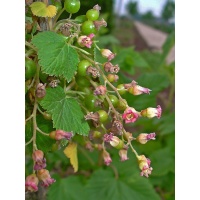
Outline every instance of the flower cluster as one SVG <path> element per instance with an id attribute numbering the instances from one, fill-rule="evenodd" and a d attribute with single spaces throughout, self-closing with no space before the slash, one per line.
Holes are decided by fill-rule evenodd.
<path id="1" fill-rule="evenodd" d="M 40 150 L 36 150 L 32 153 L 32 157 L 34 164 L 33 168 L 36 173 L 31 174 L 26 177 L 25 186 L 25 190 L 31 192 L 36 192 L 38 189 L 38 184 L 40 180 L 42 182 L 42 186 L 47 187 L 56 181 L 54 180 L 56 179 L 51 178 L 49 171 L 46 169 L 46 160 L 44 156 L 44 152 Z M 49 135 L 51 138 L 56 140 L 59 141 L 64 139 L 69 140 L 73 137 L 73 133 L 72 132 L 68 132 L 61 130 L 55 130 L 57 131 L 52 131 Z"/>
<path id="2" fill-rule="evenodd" d="M 44 153 L 40 150 L 35 150 L 32 155 L 32 156 L 34 163 L 34 171 L 36 171 L 37 172 L 27 176 L 25 182 L 25 190 L 31 192 L 36 192 L 38 189 L 38 185 L 40 180 L 42 182 L 42 186 L 47 187 L 56 181 L 52 178 L 51 177 L 49 172 L 46 168 L 45 170 L 46 164 L 46 160 L 44 157 Z"/>

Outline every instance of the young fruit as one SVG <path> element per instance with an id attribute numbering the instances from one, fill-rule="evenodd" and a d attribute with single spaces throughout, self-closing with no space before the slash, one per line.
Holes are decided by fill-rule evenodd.
<path id="1" fill-rule="evenodd" d="M 27 80 L 31 78 L 35 75 L 36 71 L 36 67 L 37 69 L 35 62 L 32 60 L 26 59 L 25 62 L 25 79 Z"/>
<path id="2" fill-rule="evenodd" d="M 52 119 L 52 115 L 46 112 L 44 112 L 43 115 L 44 118 L 48 120 L 51 120 Z"/>
<path id="3" fill-rule="evenodd" d="M 99 11 L 98 11 L 94 9 L 91 9 L 86 12 L 86 16 L 88 19 L 89 20 L 94 21 L 98 19 L 99 17 Z"/>
<path id="4" fill-rule="evenodd" d="M 65 10 L 69 13 L 72 14 L 77 13 L 79 11 L 80 7 L 80 1 L 78 0 L 65 0 L 64 5 Z"/>
<path id="5" fill-rule="evenodd" d="M 88 35 L 92 33 L 94 33 L 95 34 L 97 30 L 96 29 L 94 24 L 93 21 L 89 20 L 84 22 L 83 23 L 81 27 L 81 30 L 84 35 Z"/>
<path id="6" fill-rule="evenodd" d="M 82 23 L 87 20 L 86 15 L 80 15 L 76 17 L 75 20 L 76 21 L 80 23 Z"/>
<path id="7" fill-rule="evenodd" d="M 95 111 L 96 106 L 95 108 L 95 102 L 97 99 L 97 97 L 92 94 L 85 96 L 85 104 L 86 108 L 90 111 Z"/>
<path id="8" fill-rule="evenodd" d="M 103 110 L 96 111 L 99 113 L 99 120 L 102 124 L 104 122 L 108 119 L 108 115 L 107 112 Z"/>
<path id="9" fill-rule="evenodd" d="M 76 76 L 76 79 L 75 79 L 78 86 L 78 87 L 82 88 L 83 87 L 89 87 L 90 86 L 90 82 L 87 78 L 79 76 Z"/>
<path id="10" fill-rule="evenodd" d="M 110 95 L 108 96 L 114 107 L 117 107 L 119 103 L 119 102 L 118 98 L 114 95 Z"/>
<path id="11" fill-rule="evenodd" d="M 77 69 L 78 76 L 86 76 L 87 74 L 87 72 L 86 71 L 88 66 L 92 66 L 92 65 L 89 61 L 85 60 L 83 60 L 79 62 L 78 67 L 78 71 Z"/>
<path id="12" fill-rule="evenodd" d="M 117 87 L 119 94 L 121 95 L 125 94 L 127 90 L 125 88 L 123 84 L 119 84 Z"/>

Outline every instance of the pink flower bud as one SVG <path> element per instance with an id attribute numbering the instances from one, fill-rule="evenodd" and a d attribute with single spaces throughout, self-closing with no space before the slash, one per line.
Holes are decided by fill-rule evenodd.
<path id="1" fill-rule="evenodd" d="M 144 144 L 148 142 L 150 140 L 155 140 L 155 139 L 156 134 L 155 133 L 145 134 L 147 133 L 143 133 L 139 134 L 139 135 L 136 139 L 139 143 Z"/>
<path id="2" fill-rule="evenodd" d="M 25 189 L 26 191 L 35 192 L 38 190 L 38 185 L 39 181 L 36 175 L 37 174 L 32 174 L 26 177 L 25 185 Z"/>
<path id="3" fill-rule="evenodd" d="M 39 98 L 43 98 L 46 94 L 46 82 L 45 84 L 41 83 L 40 82 L 37 86 L 36 92 L 36 96 Z"/>
<path id="4" fill-rule="evenodd" d="M 142 87 L 138 85 L 137 85 L 130 87 L 128 90 L 128 92 L 134 95 L 139 95 L 145 93 L 146 94 L 150 94 L 150 92 L 151 90 L 147 88 Z"/>
<path id="5" fill-rule="evenodd" d="M 114 60 L 115 54 L 113 53 L 108 49 L 101 49 L 101 52 L 102 56 L 108 59 L 108 61 L 111 61 L 113 58 Z"/>
<path id="6" fill-rule="evenodd" d="M 104 162 L 107 166 L 111 164 L 110 163 L 112 162 L 112 160 L 109 153 L 105 150 L 103 150 L 103 156 L 102 154 L 104 161 Z"/>
<path id="7" fill-rule="evenodd" d="M 162 110 L 159 104 L 157 107 L 158 108 L 154 108 L 150 107 L 146 109 L 141 111 L 141 115 L 144 117 L 150 118 L 157 117 L 159 119 L 160 118 L 162 113 Z"/>
<path id="8" fill-rule="evenodd" d="M 105 95 L 107 90 L 105 86 L 101 85 L 97 87 L 96 88 L 94 91 L 94 95 Z"/>
<path id="9" fill-rule="evenodd" d="M 126 149 L 122 149 L 120 150 L 119 151 L 119 155 L 122 162 L 128 160 L 129 158 L 127 156 L 127 150 Z"/>
<path id="10" fill-rule="evenodd" d="M 92 43 L 93 43 L 92 39 L 95 35 L 93 33 L 91 34 L 87 35 L 89 36 L 81 36 L 77 39 L 79 40 L 77 41 L 80 46 L 83 47 L 91 48 Z"/>
<path id="11" fill-rule="evenodd" d="M 109 133 L 111 134 L 105 134 L 104 136 L 104 140 L 105 142 L 109 142 L 111 146 L 112 146 L 117 149 L 122 149 L 124 146 L 124 142 L 117 137 L 112 134 L 114 133 Z"/>
<path id="12" fill-rule="evenodd" d="M 42 169 L 38 171 L 37 174 L 37 175 L 40 181 L 41 180 L 42 181 L 42 185 L 45 187 L 47 187 L 56 181 L 52 178 L 51 177 L 48 170 L 44 169 Z"/>
<path id="13" fill-rule="evenodd" d="M 148 177 L 151 173 L 153 169 L 154 168 L 150 167 L 151 162 L 150 159 L 147 158 L 143 155 L 139 156 L 137 156 L 140 170 L 141 170 L 141 174 L 139 175 Z"/>
<path id="14" fill-rule="evenodd" d="M 94 150 L 93 145 L 90 141 L 87 141 L 85 144 L 85 148 L 89 150 L 91 152 Z"/>
<path id="15" fill-rule="evenodd" d="M 138 118 L 139 117 L 139 113 L 133 108 L 132 107 L 128 107 L 128 109 L 127 107 L 122 116 L 122 117 L 125 121 L 125 123 L 131 123 L 135 122 Z"/>
<path id="16" fill-rule="evenodd" d="M 33 152 L 32 157 L 35 162 L 34 166 L 34 170 L 38 170 L 42 169 L 46 167 L 46 159 L 44 158 L 44 154 L 41 150 L 37 150 Z"/>
<path id="17" fill-rule="evenodd" d="M 65 139 L 70 140 L 72 138 L 73 134 L 72 132 L 68 132 L 61 130 L 55 130 L 57 131 L 53 131 L 50 133 L 50 137 L 53 139 L 58 140 Z"/>

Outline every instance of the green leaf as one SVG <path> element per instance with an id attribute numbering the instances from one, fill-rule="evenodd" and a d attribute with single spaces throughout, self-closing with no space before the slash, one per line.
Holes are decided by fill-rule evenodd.
<path id="1" fill-rule="evenodd" d="M 43 72 L 48 74 L 52 76 L 63 76 L 69 83 L 74 75 L 74 74 L 77 69 L 77 66 L 79 62 L 79 59 L 78 54 L 75 49 L 74 49 L 66 43 L 66 38 L 63 37 L 59 35 L 54 32 L 47 31 L 38 34 L 32 39 L 32 43 L 38 48 L 38 51 L 39 63 Z"/>
<path id="2" fill-rule="evenodd" d="M 86 192 L 88 196 L 88 200 L 95 200 L 93 199 L 100 200 L 128 200 L 132 199 L 137 200 L 145 200 L 149 199 L 158 200 L 160 199 L 158 195 L 157 195 L 149 181 L 143 177 L 130 175 L 128 176 L 123 177 L 119 176 L 120 177 L 116 180 L 112 172 L 108 171 L 100 169 L 100 170 L 95 171 L 88 183 L 86 187 Z"/>
<path id="3" fill-rule="evenodd" d="M 120 49 L 113 61 L 114 64 L 119 64 L 120 68 L 125 71 L 126 71 L 130 74 L 134 74 L 135 73 L 134 68 L 136 67 L 140 67 L 147 68 L 149 67 L 147 63 L 143 57 L 137 52 L 132 48 L 134 47 L 130 47 L 128 48 Z"/>
<path id="4" fill-rule="evenodd" d="M 26 122 L 25 131 L 25 141 L 26 143 L 30 141 L 32 137 L 33 133 L 33 125 L 32 120 L 30 120 Z M 33 146 L 31 142 L 30 145 L 29 143 L 26 147 L 26 150 L 28 153 L 32 153 L 32 146 Z"/>
<path id="5" fill-rule="evenodd" d="M 33 23 L 32 17 L 25 16 L 25 21 L 28 22 Z"/>
<path id="6" fill-rule="evenodd" d="M 173 31 L 168 37 L 165 42 L 163 46 L 163 52 L 164 50 L 163 54 L 168 54 L 172 47 L 174 46 L 175 42 L 175 31 Z"/>
<path id="7" fill-rule="evenodd" d="M 125 95 L 129 97 L 127 99 L 126 97 L 128 104 L 128 105 L 133 107 L 137 110 L 139 111 L 144 109 L 148 107 L 155 107 L 156 105 L 156 98 L 154 94 L 153 96 L 152 92 L 150 95 L 146 94 L 142 94 L 137 96 L 133 96 L 132 94 Z"/>
<path id="8" fill-rule="evenodd" d="M 63 179 L 60 179 L 56 178 L 56 182 L 48 189 L 47 198 L 47 200 L 63 200 L 67 199 L 72 200 L 85 200 L 89 198 L 86 198 L 83 185 L 81 182 L 79 177 L 71 176 L 68 177 Z"/>
<path id="9" fill-rule="evenodd" d="M 160 126 L 159 124 L 158 130 L 160 131 L 160 135 L 162 135 L 173 134 L 175 131 L 175 113 L 169 113 L 169 114 L 162 116 L 162 117 L 159 122 Z"/>
<path id="10" fill-rule="evenodd" d="M 171 171 L 172 172 L 174 171 L 175 165 L 174 157 L 173 153 L 169 147 L 167 147 L 156 151 L 150 155 L 151 165 L 153 168 L 153 172 L 152 176 L 161 176 L 166 174 Z"/>
<path id="11" fill-rule="evenodd" d="M 146 87 L 152 90 L 152 92 L 150 92 L 150 95 L 155 92 L 155 94 L 161 91 L 169 86 L 170 82 L 168 76 L 164 74 L 158 73 L 145 73 L 143 74 L 136 80 L 140 86 L 145 87 Z"/>
<path id="12" fill-rule="evenodd" d="M 37 130 L 37 135 L 36 140 L 37 148 L 43 151 L 44 152 L 46 152 L 51 151 L 52 147 L 52 146 L 55 142 L 56 141 L 47 136 L 43 135 L 39 132 Z M 39 129 L 46 133 L 51 133 L 49 132 L 53 131 L 53 126 L 52 121 L 48 120 L 45 120 L 42 115 L 38 115 L 37 118 L 37 125 Z"/>
<path id="13" fill-rule="evenodd" d="M 52 115 L 53 123 L 54 128 L 59 129 L 66 131 L 73 131 L 73 132 L 78 134 L 87 136 L 89 132 L 90 129 L 88 123 L 85 121 L 84 116 L 79 105 L 75 99 L 71 98 L 67 98 L 64 92 L 63 88 L 59 87 L 55 88 L 47 88 L 46 90 L 46 94 L 44 98 L 40 103 L 43 108 L 49 113 Z"/>
<path id="14" fill-rule="evenodd" d="M 96 39 L 99 40 L 99 44 L 100 44 L 102 48 L 106 46 L 114 44 L 119 45 L 119 43 L 120 43 L 118 39 L 112 35 L 103 35 L 105 36 L 101 36 L 98 38 Z"/>

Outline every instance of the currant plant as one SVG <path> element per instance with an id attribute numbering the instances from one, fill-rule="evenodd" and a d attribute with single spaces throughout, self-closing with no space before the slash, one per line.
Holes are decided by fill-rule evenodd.
<path id="1" fill-rule="evenodd" d="M 52 1 L 54 5 L 49 5 L 47 0 L 40 2 L 34 2 L 30 1 L 26 1 L 26 28 L 25 71 L 26 125 L 26 149 L 31 155 L 33 162 L 33 172 L 27 176 L 25 181 L 26 191 L 37 192 L 40 181 L 42 186 L 47 187 L 55 182 L 46 168 L 47 165 L 45 155 L 47 152 L 57 150 L 64 146 L 64 153 L 69 160 L 75 172 L 78 172 L 78 152 L 77 148 L 82 145 L 90 151 L 94 150 L 99 151 L 102 159 L 108 167 L 112 162 L 112 158 L 109 152 L 109 148 L 114 148 L 118 152 L 120 160 L 123 162 L 129 159 L 127 153 L 129 151 L 133 152 L 138 161 L 138 166 L 141 171 L 141 176 L 148 177 L 152 172 L 151 161 L 144 155 L 138 154 L 134 147 L 134 141 L 143 145 L 150 140 L 155 140 L 156 133 L 141 133 L 136 138 L 129 132 L 125 129 L 125 124 L 133 123 L 142 117 L 151 118 L 155 117 L 160 118 L 162 113 L 162 109 L 159 105 L 155 108 L 149 107 L 139 111 L 134 108 L 129 106 L 123 96 L 126 93 L 137 95 L 150 94 L 151 90 L 141 86 L 134 80 L 130 83 L 125 83 L 116 85 L 119 79 L 117 74 L 120 70 L 120 66 L 112 64 L 112 61 L 117 55 L 108 49 L 99 47 L 98 42 L 95 38 L 102 26 L 107 27 L 106 21 L 100 17 L 101 6 L 95 5 L 83 16 L 79 16 L 74 19 L 72 18 L 73 14 L 78 12 L 81 6 L 79 0 L 65 0 L 62 9 L 62 4 L 57 1 Z M 96 58 L 97 51 L 107 61 L 103 63 L 98 62 Z M 65 10 L 70 16 L 66 19 L 58 20 L 60 16 Z"/>

